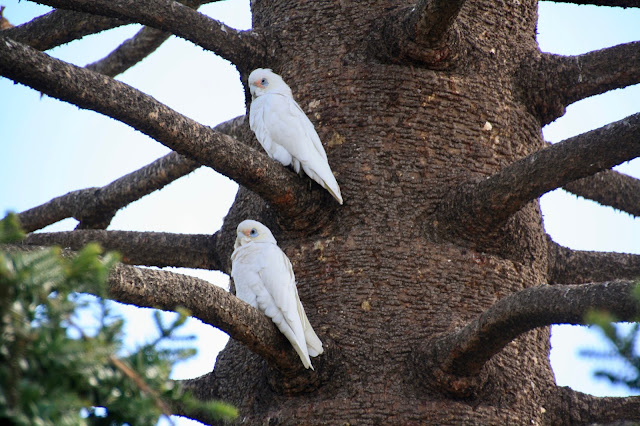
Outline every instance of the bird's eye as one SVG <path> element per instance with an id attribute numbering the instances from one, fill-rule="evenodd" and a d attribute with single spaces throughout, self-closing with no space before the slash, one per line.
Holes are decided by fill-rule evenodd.
<path id="1" fill-rule="evenodd" d="M 251 228 L 250 235 L 252 237 L 256 237 L 258 235 L 258 231 L 254 228 L 252 230 Z"/>
<path id="2" fill-rule="evenodd" d="M 267 85 L 269 84 L 267 79 L 266 78 L 262 78 L 261 83 L 261 85 L 265 86 L 269 86 Z"/>

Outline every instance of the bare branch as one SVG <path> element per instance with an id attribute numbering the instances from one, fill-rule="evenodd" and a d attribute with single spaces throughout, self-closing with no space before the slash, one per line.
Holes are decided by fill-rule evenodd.
<path id="1" fill-rule="evenodd" d="M 454 235 L 464 238 L 468 238 L 495 230 L 526 204 L 547 192 L 634 158 L 640 155 L 640 113 L 603 127 L 568 139 L 543 149 L 513 163 L 489 178 L 475 183 L 461 186 L 442 202 L 437 211 L 438 232 L 444 235 Z"/>
<path id="2" fill-rule="evenodd" d="M 466 0 L 459 0 L 451 1 L 445 0 L 419 0 L 414 7 L 403 9 L 389 16 L 380 29 L 381 40 L 377 39 L 374 42 L 379 50 L 380 45 L 386 46 L 386 51 L 381 53 L 395 61 L 417 61 L 428 65 L 433 68 L 441 69 L 449 67 L 459 54 L 459 37 L 454 25 L 455 20 Z"/>
<path id="3" fill-rule="evenodd" d="M 566 184 L 562 188 L 567 191 L 581 197 L 595 201 L 601 205 L 610 206 L 614 208 L 627 213 L 636 217 L 640 217 L 640 180 L 624 174 L 611 170 L 605 170 L 594 175 Z"/>
<path id="4" fill-rule="evenodd" d="M 0 74 L 54 97 L 70 102 L 82 108 L 92 109 L 128 124 L 174 150 L 216 170 L 255 192 L 280 213 L 281 217 L 287 219 L 287 226 L 293 229 L 307 229 L 310 225 L 305 217 L 327 218 L 333 209 L 328 209 L 331 197 L 317 184 L 309 190 L 305 181 L 262 153 L 176 112 L 153 98 L 123 83 L 61 61 L 8 39 L 0 38 Z"/>
<path id="5" fill-rule="evenodd" d="M 629 8 L 640 7 L 640 0 L 553 0 L 553 2 L 558 3 L 568 3 L 580 5 L 592 5 L 603 6 L 618 7 Z"/>
<path id="6" fill-rule="evenodd" d="M 526 102 L 540 119 L 542 124 L 546 124 L 565 114 L 566 106 L 582 99 L 614 89 L 626 87 L 640 82 L 640 69 L 637 65 L 640 61 L 640 42 L 633 42 L 575 56 L 564 56 L 548 54 L 544 54 L 540 57 L 524 63 L 519 74 L 519 82 L 523 88 Z"/>
<path id="7" fill-rule="evenodd" d="M 74 191 L 62 196 L 55 198 L 44 204 L 25 211 L 19 214 L 19 218 L 21 225 L 26 232 L 31 232 L 66 218 L 73 217 L 80 221 L 93 218 L 108 218 L 106 225 L 119 209 L 166 185 L 198 168 L 199 164 L 174 152 L 172 152 L 163 157 L 138 170 L 124 176 L 101 188 L 90 188 Z M 99 223 L 102 221 L 93 221 Z"/>
<path id="8" fill-rule="evenodd" d="M 547 396 L 546 411 L 546 424 L 580 424 L 584 425 L 607 424 L 627 425 L 623 421 L 640 421 L 640 396 L 620 397 L 598 397 L 582 393 L 566 387 L 558 387 Z"/>
<path id="9" fill-rule="evenodd" d="M 548 283 L 553 284 L 571 283 L 580 284 L 606 281 L 616 279 L 623 279 L 634 280 L 640 277 L 640 255 L 632 254 L 573 250 L 560 245 L 548 238 L 549 256 L 549 268 Z"/>
<path id="10" fill-rule="evenodd" d="M 39 50 L 47 50 L 94 33 L 128 24 L 128 21 L 73 11 L 59 10 L 54 10 L 31 21 L 2 32 L 2 35 L 28 45 Z"/>
<path id="11" fill-rule="evenodd" d="M 22 243 L 27 245 L 46 246 L 56 245 L 74 250 L 78 250 L 90 242 L 97 242 L 107 250 L 116 250 L 122 254 L 124 263 L 138 265 L 163 267 L 168 266 L 194 268 L 212 270 L 223 270 L 223 264 L 217 243 L 217 234 L 210 235 L 198 234 L 179 234 L 150 232 L 88 230 L 79 230 L 67 232 L 45 233 L 32 233 L 26 236 Z"/>
<path id="12" fill-rule="evenodd" d="M 427 366 L 425 373 L 434 379 L 448 392 L 463 396 L 473 387 L 478 385 L 478 376 L 485 363 L 518 336 L 535 328 L 555 324 L 585 324 L 585 314 L 592 309 L 606 310 L 622 321 L 634 320 L 640 312 L 640 306 L 632 291 L 636 284 L 629 281 L 616 281 L 597 284 L 538 286 L 526 289 L 501 299 L 472 322 L 461 329 L 424 343 L 417 359 L 420 366 Z"/>
<path id="13" fill-rule="evenodd" d="M 190 8 L 172 0 L 41 0 L 37 2 L 58 8 L 68 9 L 137 22 L 164 31 L 169 32 L 192 42 L 234 63 L 242 73 L 248 71 L 265 62 L 265 55 L 264 42 L 261 37 L 250 31 L 238 31 L 218 21 L 208 17 Z"/>
<path id="14" fill-rule="evenodd" d="M 114 300 L 143 307 L 151 307 L 167 310 L 173 310 L 180 306 L 189 310 L 192 316 L 225 332 L 265 359 L 269 365 L 287 375 L 305 375 L 305 369 L 290 344 L 269 318 L 254 308 L 222 289 L 198 278 L 159 270 L 143 269 L 119 264 L 109 276 L 109 294 Z M 312 375 L 317 373 L 308 372 Z"/>
<path id="15" fill-rule="evenodd" d="M 88 35 L 131 23 L 129 19 L 124 20 L 67 10 L 55 10 L 36 18 L 22 25 L 13 28 L 2 34 L 7 37 L 42 51 L 50 49 Z M 184 0 L 180 2 L 190 7 L 196 8 L 203 4 L 212 2 L 201 0 Z"/>
<path id="16" fill-rule="evenodd" d="M 89 70 L 103 74 L 112 77 L 122 73 L 136 64 L 153 52 L 165 41 L 169 38 L 171 34 L 153 28 L 143 27 L 135 36 L 125 41 L 117 48 L 101 60 L 94 62 L 85 66 Z"/>

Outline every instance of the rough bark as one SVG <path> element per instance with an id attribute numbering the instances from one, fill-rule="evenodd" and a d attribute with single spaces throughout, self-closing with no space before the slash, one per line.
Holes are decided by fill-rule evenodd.
<path id="1" fill-rule="evenodd" d="M 0 72 L 47 93 L 108 114 L 147 133 L 181 153 L 214 167 L 242 185 L 215 243 L 221 269 L 227 270 L 237 223 L 249 217 L 267 223 L 292 262 L 306 314 L 328 350 L 318 359 L 316 375 L 300 375 L 270 359 L 270 350 L 294 356 L 285 344 L 260 338 L 244 340 L 240 333 L 219 356 L 213 372 L 189 383 L 200 398 L 220 397 L 237 406 L 247 424 L 558 424 L 566 411 L 571 422 L 592 419 L 640 417 L 625 400 L 598 400 L 593 411 L 560 395 L 549 364 L 549 322 L 579 321 L 586 306 L 608 306 L 619 283 L 606 285 L 542 286 L 561 277 L 563 257 L 547 240 L 536 198 L 544 192 L 605 169 L 636 155 L 638 126 L 620 123 L 547 148 L 541 137 L 541 120 L 519 86 L 524 66 L 541 55 L 536 40 L 537 1 L 510 2 L 455 2 L 450 10 L 441 2 L 297 2 L 289 0 L 252 1 L 253 30 L 262 59 L 239 57 L 252 51 L 236 52 L 242 69 L 251 64 L 271 67 L 285 79 L 317 129 L 346 200 L 339 209 L 326 192 L 291 174 L 247 146 L 255 143 L 244 125 L 240 142 L 230 140 L 176 114 L 142 94 L 102 76 L 62 64 L 5 39 L 0 45 Z M 166 17 L 164 1 L 138 2 L 152 7 L 140 13 L 117 8 L 133 1 L 60 1 L 131 19 L 198 39 L 205 23 L 182 9 L 173 17 Z M 183 302 L 205 310 L 207 294 L 188 286 L 178 295 L 169 288 L 147 298 L 135 299 L 147 286 L 124 285 L 118 297 L 140 305 L 152 299 L 168 307 Z M 431 35 L 428 12 L 445 6 L 443 25 Z M 407 50 L 418 27 L 423 48 L 434 42 L 435 50 Z M 407 16 L 418 21 L 409 34 L 398 26 Z M 421 373 L 435 348 L 441 348 L 434 360 L 427 375 Z M 257 341 L 270 347 L 262 351 L 247 348 Z M 634 268 L 624 269 L 624 257 L 617 258 L 622 276 Z M 571 300 L 559 307 L 563 289 Z M 195 18 L 193 30 L 176 27 L 188 23 Z M 587 269 L 584 279 L 601 276 Z M 76 89 L 90 84 L 92 94 Z M 203 256 L 195 246 L 189 257 Z"/>
<path id="2" fill-rule="evenodd" d="M 548 54 L 543 54 L 523 63 L 518 82 L 521 86 L 527 103 L 543 125 L 547 124 L 564 115 L 566 106 L 579 100 L 611 90 L 635 84 L 640 83 L 640 68 L 634 65 L 640 63 L 640 42 L 633 42 L 575 56 L 564 56 Z"/>
<path id="3" fill-rule="evenodd" d="M 640 409 L 640 397 L 636 396 L 614 398 L 610 397 L 597 397 L 572 390 L 567 387 L 559 387 L 548 396 L 548 402 L 545 406 L 545 424 L 579 425 L 595 425 L 599 424 L 606 425 L 632 426 L 636 423 Z"/>
<path id="4" fill-rule="evenodd" d="M 640 156 L 640 113 L 639 113 L 603 127 L 568 139 L 543 149 L 507 166 L 498 173 L 489 178 L 473 184 L 465 184 L 445 199 L 438 212 L 438 222 L 442 224 L 437 231 L 442 234 L 450 234 L 464 238 L 473 238 L 480 234 L 489 235 L 498 228 L 512 215 L 519 211 L 529 202 L 552 190 L 578 179 L 586 177 L 621 163 Z"/>
<path id="5" fill-rule="evenodd" d="M 640 255 L 634 254 L 573 250 L 562 246 L 549 239 L 549 284 L 568 283 L 580 284 L 606 281 L 617 279 L 637 280 L 640 276 Z"/>
<path id="6" fill-rule="evenodd" d="M 31 233 L 21 242 L 26 245 L 45 246 L 55 245 L 74 250 L 78 250 L 90 242 L 97 242 L 105 249 L 118 251 L 123 257 L 122 261 L 127 264 L 162 267 L 168 266 L 194 268 L 214 270 L 222 270 L 224 263 L 220 258 L 219 248 L 217 246 L 217 235 L 187 234 L 178 234 L 151 232 L 88 230 L 51 233 Z"/>
<path id="7" fill-rule="evenodd" d="M 636 0 L 554 0 L 554 2 L 561 3 L 568 3 L 582 5 L 590 5 L 605 6 L 616 7 L 631 8 L 640 7 L 640 1 Z"/>
<path id="8" fill-rule="evenodd" d="M 8 39 L 2 39 L 0 46 L 0 74 L 28 85 L 49 95 L 104 114 L 128 124 L 176 151 L 214 169 L 254 191 L 268 202 L 284 218 L 286 223 L 293 228 L 311 229 L 324 223 L 309 223 L 308 214 L 314 212 L 326 221 L 332 209 L 327 209 L 331 198 L 322 187 L 314 186 L 310 192 L 306 183 L 266 155 L 231 138 L 178 113 L 151 97 L 123 83 L 55 59 Z"/>
<path id="9" fill-rule="evenodd" d="M 616 209 L 627 213 L 636 217 L 640 216 L 640 180 L 618 172 L 610 170 L 605 170 L 592 176 L 568 183 L 561 188 L 578 196 L 595 201 L 600 204 L 606 206 L 610 206 Z"/>
<path id="10" fill-rule="evenodd" d="M 188 7 L 172 0 L 40 0 L 39 3 L 58 8 L 67 9 L 136 22 L 164 31 L 169 32 L 192 42 L 234 63 L 241 72 L 247 72 L 257 67 L 256 63 L 264 62 L 264 43 L 260 36 L 248 31 L 238 31 L 218 21 L 197 12 Z"/>
<path id="11" fill-rule="evenodd" d="M 417 371 L 423 371 L 422 376 L 432 387 L 435 382 L 452 394 L 459 397 L 468 397 L 483 384 L 484 377 L 480 377 L 480 373 L 487 361 L 518 336 L 535 328 L 555 324 L 585 324 L 586 315 L 591 310 L 605 310 L 621 321 L 630 321 L 636 318 L 640 312 L 640 305 L 633 293 L 636 283 L 628 280 L 595 284 L 572 285 L 538 286 L 526 289 L 504 298 L 485 311 L 475 320 L 460 330 L 425 342 L 417 356 Z"/>

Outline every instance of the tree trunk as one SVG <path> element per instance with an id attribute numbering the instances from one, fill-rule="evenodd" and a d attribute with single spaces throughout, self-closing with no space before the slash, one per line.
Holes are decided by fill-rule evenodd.
<path id="1" fill-rule="evenodd" d="M 426 0 L 397 2 L 252 0 L 253 30 L 237 31 L 169 0 L 46 0 L 46 4 L 70 9 L 0 33 L 0 74 L 48 94 L 123 121 L 177 151 L 102 188 L 75 191 L 20 214 L 22 225 L 31 232 L 70 215 L 80 220 L 79 230 L 68 233 L 28 235 L 25 244 L 58 244 L 75 249 L 91 239 L 122 252 L 125 264 L 219 269 L 228 273 L 237 223 L 249 218 L 267 224 L 294 266 L 300 297 L 313 327 L 325 346 L 325 353 L 313 360 L 315 371 L 305 371 L 289 344 L 263 314 L 207 283 L 168 272 L 121 266 L 111 278 L 110 296 L 122 302 L 171 309 L 184 305 L 198 318 L 231 334 L 211 373 L 186 383 L 200 399 L 222 399 L 238 407 L 246 424 L 578 424 L 640 418 L 639 398 L 596 398 L 556 386 L 549 362 L 549 324 L 583 322 L 588 309 L 606 309 L 623 321 L 640 314 L 630 280 L 640 274 L 640 255 L 572 251 L 553 243 L 544 231 L 537 197 L 565 184 L 571 192 L 634 214 L 640 210 L 639 181 L 607 169 L 640 155 L 640 114 L 550 146 L 542 140 L 541 127 L 564 113 L 565 106 L 585 97 L 640 82 L 640 43 L 630 43 L 582 55 L 565 57 L 541 53 L 536 42 L 537 1 Z M 211 129 L 181 115 L 143 93 L 98 73 L 66 64 L 35 51 L 132 20 L 160 31 L 145 31 L 142 49 L 134 40 L 111 59 L 89 68 L 112 75 L 136 62 L 173 32 L 236 63 L 244 82 L 253 68 L 271 68 L 282 76 L 317 129 L 345 199 L 342 207 L 308 177 L 299 177 L 262 153 L 246 120 L 236 119 Z M 212 236 L 104 231 L 116 210 L 203 164 L 212 167 L 242 185 L 221 230 Z M 640 7 L 636 0 L 619 0 L 614 5 Z M 181 413 L 205 421 L 212 421 L 205 413 Z M 83 22 L 65 30 L 65 20 Z"/>
<path id="2" fill-rule="evenodd" d="M 537 8 L 536 1 L 489 5 L 472 2 L 462 9 L 456 25 L 465 32 L 463 54 L 454 68 L 439 72 L 413 63 L 389 64 L 375 51 L 378 24 L 398 8 L 386 2 L 320 2 L 258 1 L 253 3 L 254 29 L 267 33 L 267 49 L 274 61 L 263 65 L 281 74 L 294 90 L 294 96 L 316 125 L 345 198 L 345 206 L 333 209 L 330 218 L 318 217 L 325 225 L 315 233 L 289 231 L 286 222 L 265 219 L 262 206 L 241 192 L 225 222 L 225 234 L 232 235 L 241 219 L 257 218 L 271 225 L 280 245 L 293 262 L 301 298 L 310 320 L 329 349 L 321 359 L 323 373 L 316 388 L 290 396 L 282 394 L 274 384 L 284 379 L 232 340 L 217 360 L 214 374 L 218 394 L 239 407 L 248 422 L 358 424 L 362 423 L 501 424 L 540 423 L 544 412 L 542 396 L 555 383 L 549 363 L 549 329 L 540 328 L 517 339 L 485 366 L 486 384 L 463 399 L 452 399 L 423 377 L 412 353 L 429 339 L 464 326 L 504 296 L 547 281 L 546 245 L 538 203 L 533 202 L 493 236 L 491 245 L 481 235 L 478 241 L 446 241 L 437 235 L 433 212 L 445 195 L 467 180 L 488 177 L 507 165 L 542 147 L 541 124 L 522 101 L 513 80 L 519 58 L 539 54 L 535 39 Z"/>

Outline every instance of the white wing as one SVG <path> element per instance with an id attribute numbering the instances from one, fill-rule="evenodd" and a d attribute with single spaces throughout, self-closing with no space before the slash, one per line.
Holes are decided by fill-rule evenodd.
<path id="1" fill-rule="evenodd" d="M 282 94 L 266 94 L 257 98 L 252 102 L 250 114 L 250 127 L 255 133 L 258 140 L 272 158 L 276 159 L 284 165 L 292 164 L 295 170 L 299 173 L 301 167 L 307 175 L 326 189 L 342 204 L 342 199 L 339 187 L 328 163 L 326 154 L 314 126 L 294 99 Z M 287 152 L 291 158 L 282 153 L 280 148 Z"/>
<path id="2" fill-rule="evenodd" d="M 310 325 L 298 296 L 294 275 L 290 261 L 277 245 L 270 243 L 252 243 L 235 250 L 232 256 L 233 263 L 232 276 L 236 285 L 236 293 L 239 298 L 259 309 L 272 319 L 281 332 L 285 335 L 295 349 L 306 368 L 313 368 L 309 356 L 317 356 L 323 352 L 322 344 Z"/>

